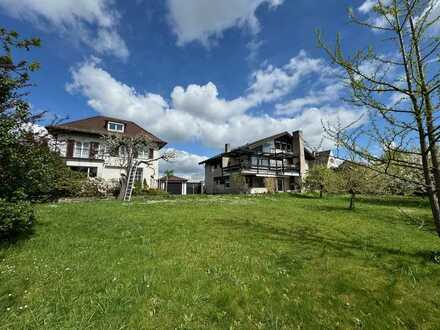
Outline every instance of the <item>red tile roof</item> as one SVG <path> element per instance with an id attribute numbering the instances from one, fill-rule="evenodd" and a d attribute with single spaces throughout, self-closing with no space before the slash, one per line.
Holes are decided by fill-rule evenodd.
<path id="1" fill-rule="evenodd" d="M 168 177 L 168 182 L 184 182 L 188 181 L 187 179 L 179 177 L 173 175 Z M 162 176 L 164 177 L 160 178 L 161 181 L 167 181 L 167 177 L 166 176 Z"/>
<path id="2" fill-rule="evenodd" d="M 83 119 L 46 127 L 51 134 L 62 131 L 98 135 L 108 134 L 107 125 L 108 121 L 124 124 L 124 133 L 119 133 L 128 136 L 133 136 L 144 135 L 148 137 L 153 141 L 159 144 L 161 148 L 167 144 L 166 142 L 144 129 L 134 122 L 116 118 L 101 116 L 92 117 Z"/>

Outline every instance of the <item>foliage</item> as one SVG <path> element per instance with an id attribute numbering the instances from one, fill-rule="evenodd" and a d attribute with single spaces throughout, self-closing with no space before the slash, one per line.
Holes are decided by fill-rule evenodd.
<path id="1" fill-rule="evenodd" d="M 233 192 L 238 193 L 247 193 L 248 191 L 248 184 L 247 184 L 245 176 L 242 175 L 237 173 L 234 173 L 230 175 L 230 184 Z"/>
<path id="2" fill-rule="evenodd" d="M 58 198 L 71 191 L 75 191 L 77 187 L 74 173 L 69 169 L 65 165 L 57 153 L 50 150 L 44 139 L 37 139 L 32 135 L 28 135 L 26 139 L 16 143 L 12 149 L 12 146 L 3 150 L 0 162 L 0 179 L 4 184 L 0 185 L 0 197 L 11 200 L 19 189 L 24 199 L 33 200 L 50 200 Z M 68 188 L 68 185 L 73 185 L 73 187 Z"/>
<path id="3" fill-rule="evenodd" d="M 149 189 L 143 190 L 142 193 L 143 196 L 169 196 L 170 194 L 166 191 L 160 189 L 150 188 Z"/>
<path id="4" fill-rule="evenodd" d="M 92 178 L 87 178 L 81 181 L 81 186 L 77 196 L 80 197 L 107 197 L 113 195 L 115 191 L 117 186 L 116 186 L 115 182 L 107 181 L 101 178 L 94 178 L 90 177 Z"/>
<path id="5" fill-rule="evenodd" d="M 320 191 L 320 197 L 322 197 L 324 192 L 326 192 L 330 189 L 332 184 L 334 184 L 333 179 L 334 174 L 334 170 L 330 169 L 326 166 L 317 165 L 310 168 L 307 173 L 304 183 L 305 188 L 309 191 Z"/>
<path id="6" fill-rule="evenodd" d="M 348 155 L 350 159 L 370 167 L 401 182 L 405 181 L 413 185 L 419 186 L 429 197 L 433 219 L 440 237 L 440 152 L 438 143 L 440 126 L 439 114 L 440 104 L 439 92 L 440 88 L 438 69 L 440 58 L 440 39 L 436 30 L 440 20 L 438 9 L 438 1 L 424 0 L 405 0 L 383 1 L 372 1 L 374 19 L 359 19 L 353 10 L 349 13 L 354 23 L 369 30 L 379 31 L 377 38 L 385 43 L 381 49 L 388 49 L 385 53 L 376 51 L 372 46 L 359 50 L 350 50 L 349 54 L 343 50 L 339 34 L 334 49 L 327 46 L 318 32 L 318 42 L 339 69 L 335 70 L 341 73 L 341 84 L 349 84 L 351 95 L 343 98 L 359 110 L 359 118 L 354 122 L 344 125 L 339 122 L 328 123 L 325 128 L 327 135 L 335 141 L 341 152 L 340 156 Z M 412 173 L 417 173 L 423 180 L 413 179 Z"/>
<path id="7" fill-rule="evenodd" d="M 13 238 L 19 235 L 29 233 L 32 229 L 35 222 L 35 218 L 33 209 L 29 202 L 20 201 L 12 202 L 8 202 L 0 199 L 0 239 L 8 239 Z"/>
<path id="8" fill-rule="evenodd" d="M 164 175 L 168 178 L 174 175 L 174 170 L 171 169 L 169 170 L 164 171 Z"/>
<path id="9" fill-rule="evenodd" d="M 346 162 L 339 167 L 339 168 L 335 170 L 333 175 L 329 176 L 329 182 L 328 186 L 329 190 L 334 192 L 350 194 L 350 200 L 349 209 L 355 209 L 355 196 L 361 194 L 383 194 L 385 188 L 385 184 L 381 179 L 381 175 L 364 166 L 354 163 Z"/>
<path id="10" fill-rule="evenodd" d="M 430 222 L 422 230 L 397 211 L 399 207 L 415 218 L 428 221 L 430 217 L 429 204 L 421 198 L 397 197 L 359 197 L 355 211 L 347 212 L 345 197 L 329 196 L 325 199 L 290 197 L 287 193 L 267 196 L 193 196 L 157 202 L 135 201 L 129 205 L 112 201 L 37 205 L 39 218 L 33 239 L 0 251 L 0 312 L 2 324 L 11 329 L 296 329 L 437 329 L 440 322 L 438 299 L 440 268 L 434 261 L 439 245 Z"/>
<path id="11" fill-rule="evenodd" d="M 268 193 L 275 193 L 277 189 L 277 183 L 276 178 L 271 178 L 265 177 L 264 180 L 264 185 L 267 190 Z"/>
<path id="12" fill-rule="evenodd" d="M 0 27 L 0 43 L 3 52 L 0 56 L 0 183 L 0 198 L 10 199 L 17 195 L 16 191 L 20 190 L 21 195 L 25 194 L 34 195 L 36 191 L 45 191 L 44 181 L 48 173 L 44 167 L 46 162 L 50 157 L 39 138 L 31 130 L 31 125 L 40 117 L 32 115 L 28 102 L 23 98 L 26 94 L 25 89 L 30 86 L 29 81 L 29 74 L 40 67 L 37 63 L 22 60 L 15 62 L 12 55 L 13 49 L 27 50 L 40 45 L 39 39 L 20 39 L 18 33 Z"/>

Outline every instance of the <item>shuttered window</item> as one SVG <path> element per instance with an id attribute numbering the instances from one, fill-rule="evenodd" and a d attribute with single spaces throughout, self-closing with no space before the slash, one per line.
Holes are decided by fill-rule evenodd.
<path id="1" fill-rule="evenodd" d="M 89 158 L 90 154 L 90 143 L 86 142 L 75 142 L 74 155 L 75 158 Z"/>

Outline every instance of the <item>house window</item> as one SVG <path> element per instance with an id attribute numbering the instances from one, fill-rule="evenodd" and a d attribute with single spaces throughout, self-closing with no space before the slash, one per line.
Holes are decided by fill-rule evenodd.
<path id="1" fill-rule="evenodd" d="M 90 143 L 86 142 L 75 142 L 74 155 L 75 158 L 89 158 L 90 152 Z"/>
<path id="2" fill-rule="evenodd" d="M 124 131 L 124 124 L 120 123 L 112 122 L 108 122 L 107 128 L 108 130 L 109 131 L 123 133 Z"/>
<path id="3" fill-rule="evenodd" d="M 87 175 L 87 177 L 97 177 L 97 167 L 81 167 L 78 166 L 74 167 L 70 167 L 71 170 L 78 172 L 83 173 Z"/>
<path id="4" fill-rule="evenodd" d="M 230 177 L 228 176 L 226 177 L 224 177 L 224 184 L 226 188 L 229 188 L 230 186 Z"/>
<path id="5" fill-rule="evenodd" d="M 142 149 L 140 153 L 140 156 L 141 158 L 152 159 L 154 158 L 154 149 L 152 148 L 148 148 L 150 149 Z"/>

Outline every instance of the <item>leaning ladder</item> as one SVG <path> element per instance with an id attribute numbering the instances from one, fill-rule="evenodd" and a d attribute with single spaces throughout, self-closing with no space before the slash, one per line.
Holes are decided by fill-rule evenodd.
<path id="1" fill-rule="evenodd" d="M 134 187 L 135 179 L 136 174 L 139 163 L 138 162 L 134 162 L 129 171 L 129 173 L 127 179 L 126 187 L 124 195 L 124 201 L 130 201 Z"/>

